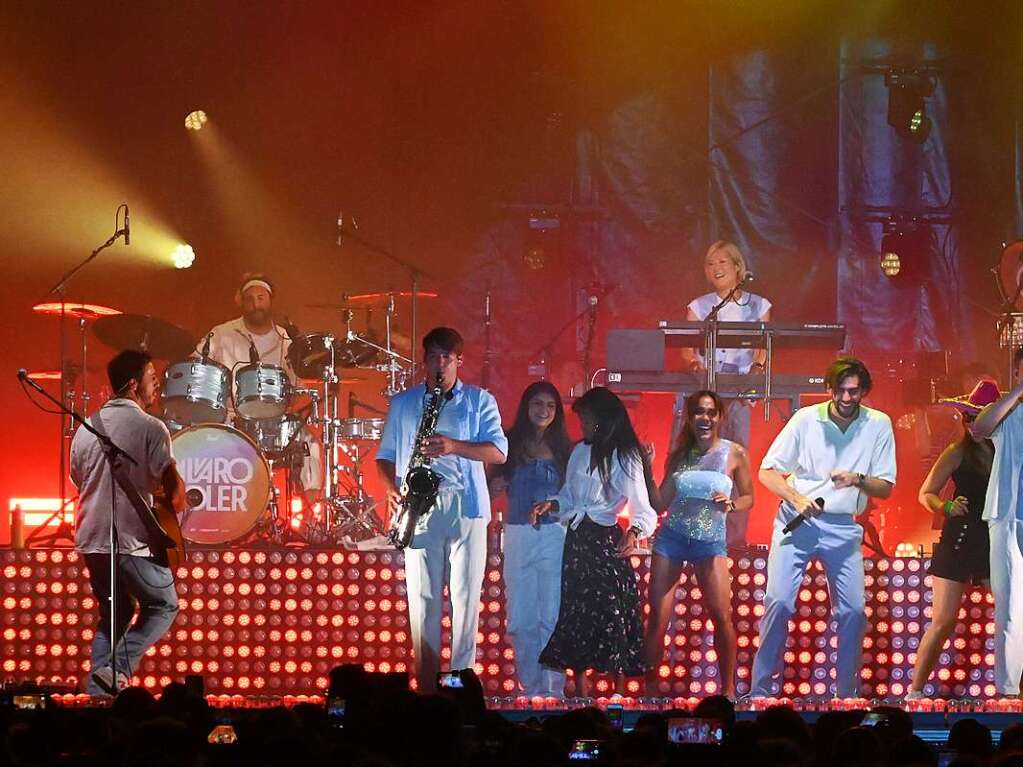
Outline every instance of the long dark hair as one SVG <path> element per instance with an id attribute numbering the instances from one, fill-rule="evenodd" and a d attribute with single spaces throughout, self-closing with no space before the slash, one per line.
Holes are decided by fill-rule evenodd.
<path id="1" fill-rule="evenodd" d="M 962 452 L 961 464 L 966 466 L 986 476 L 991 472 L 994 449 L 992 440 L 986 439 L 979 442 L 972 437 L 967 428 L 967 423 L 964 418 L 963 427 L 964 432 L 959 441 Z"/>
<path id="2" fill-rule="evenodd" d="M 685 413 L 684 422 L 675 446 L 667 458 L 665 466 L 665 476 L 669 476 L 681 466 L 689 455 L 696 442 L 696 436 L 694 426 L 694 418 L 701 399 L 707 397 L 712 399 L 721 419 L 725 417 L 723 402 L 717 393 L 709 390 L 699 390 L 686 397 Z"/>
<path id="3" fill-rule="evenodd" d="M 591 463 L 597 466 L 603 484 L 607 487 L 612 466 L 612 456 L 617 450 L 619 465 L 627 472 L 631 472 L 634 463 L 643 467 L 644 477 L 649 478 L 650 470 L 643 450 L 624 405 L 616 395 L 604 387 L 596 387 L 591 389 L 573 403 L 572 408 L 575 413 L 587 413 L 596 420 L 598 427 L 591 441 Z"/>
<path id="4" fill-rule="evenodd" d="M 506 477 L 510 477 L 517 466 L 526 462 L 525 445 L 534 432 L 534 427 L 529 417 L 529 407 L 533 398 L 540 394 L 546 394 L 552 397 L 556 404 L 554 419 L 544 432 L 542 439 L 551 450 L 562 477 L 564 477 L 568 460 L 573 448 L 573 444 L 567 432 L 565 415 L 560 393 L 555 386 L 548 381 L 536 381 L 527 386 L 520 399 L 514 422 L 506 432 L 509 444 L 509 450 L 507 460 L 503 467 L 503 472 Z"/>

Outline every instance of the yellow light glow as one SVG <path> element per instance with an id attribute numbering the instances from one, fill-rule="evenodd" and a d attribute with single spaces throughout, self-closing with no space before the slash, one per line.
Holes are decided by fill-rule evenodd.
<path id="1" fill-rule="evenodd" d="M 187 115 L 185 119 L 185 125 L 186 129 L 197 131 L 201 130 L 208 120 L 206 113 L 202 110 L 195 110 Z"/>
<path id="2" fill-rule="evenodd" d="M 890 278 L 898 275 L 901 269 L 901 262 L 897 253 L 890 252 L 883 254 L 880 264 L 882 270 L 885 275 Z"/>
<path id="3" fill-rule="evenodd" d="M 193 248 L 187 244 L 179 244 L 174 249 L 172 255 L 172 260 L 175 268 L 184 269 L 191 267 L 195 259 L 195 254 Z"/>

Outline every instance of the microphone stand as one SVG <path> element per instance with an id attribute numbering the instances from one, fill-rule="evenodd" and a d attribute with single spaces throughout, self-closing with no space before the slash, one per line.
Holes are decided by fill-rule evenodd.
<path id="1" fill-rule="evenodd" d="M 116 526 L 116 514 L 117 484 L 112 480 L 111 509 L 109 529 L 110 558 L 109 585 L 110 621 L 110 655 L 109 664 L 112 674 L 112 685 L 117 690 L 117 643 L 120 639 L 117 635 L 117 600 L 118 536 Z M 76 412 L 73 407 L 69 407 L 53 397 L 34 381 L 19 374 L 19 380 L 26 383 L 60 409 L 62 418 L 69 417 L 72 422 L 87 430 L 97 438 L 104 452 L 112 473 L 121 459 L 126 459 L 133 464 L 137 463 L 134 458 L 118 446 L 107 435 L 102 434 Z"/>
<path id="2" fill-rule="evenodd" d="M 737 283 L 721 301 L 711 309 L 704 321 L 705 350 L 706 368 L 706 388 L 711 391 L 716 391 L 716 362 L 717 340 L 717 318 L 721 309 L 730 302 L 745 283 L 744 280 Z"/>
<path id="3" fill-rule="evenodd" d="M 58 344 L 59 348 L 60 396 L 62 403 L 68 398 L 66 347 L 65 329 L 66 321 L 66 298 L 67 286 L 72 278 L 104 250 L 112 246 L 118 239 L 126 234 L 125 228 L 117 228 L 117 214 L 115 213 L 115 232 L 103 243 L 96 248 L 82 261 L 64 273 L 53 287 L 42 295 L 43 300 L 52 295 L 57 295 L 60 302 Z M 62 412 L 59 424 L 59 443 L 58 487 L 60 499 L 57 510 L 36 530 L 44 530 L 56 517 L 61 520 L 56 532 L 46 539 L 55 541 L 65 537 L 73 543 L 73 535 L 67 533 L 71 528 L 67 522 L 66 515 L 68 504 L 66 483 L 67 469 L 67 448 L 64 441 L 70 438 L 71 424 Z M 83 404 L 88 404 L 86 360 L 83 351 L 81 388 L 84 394 Z M 35 530 L 26 541 L 26 547 L 34 540 Z M 85 334 L 83 325 L 83 350 L 85 342 Z"/>

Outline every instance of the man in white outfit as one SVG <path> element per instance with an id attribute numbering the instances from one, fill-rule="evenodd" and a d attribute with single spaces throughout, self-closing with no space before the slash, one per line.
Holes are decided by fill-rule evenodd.
<path id="1" fill-rule="evenodd" d="M 386 489 L 393 519 L 403 500 L 399 490 L 416 447 L 417 436 L 427 396 L 433 390 L 439 375 L 442 392 L 440 415 L 434 433 L 423 441 L 423 454 L 431 459 L 430 468 L 442 477 L 433 510 L 420 519 L 409 547 L 405 551 L 405 571 L 415 671 L 419 692 L 434 692 L 440 664 L 444 585 L 448 586 L 451 611 L 451 670 L 471 669 L 475 666 L 480 598 L 487 556 L 487 526 L 492 515 L 484 465 L 505 463 L 508 448 L 497 403 L 489 392 L 458 380 L 458 369 L 462 363 L 463 339 L 454 329 L 442 327 L 432 329 L 423 339 L 424 361 L 428 385 L 418 385 L 392 398 L 376 461 L 379 475 Z"/>
<path id="2" fill-rule="evenodd" d="M 863 529 L 853 518 L 864 510 L 868 497 L 888 498 L 896 481 L 894 436 L 889 416 L 859 404 L 871 387 L 870 375 L 863 363 L 852 357 L 840 357 L 829 367 L 825 379 L 831 398 L 828 402 L 799 409 L 780 432 L 763 460 L 758 477 L 763 485 L 781 499 L 770 548 L 764 614 L 760 623 L 760 645 L 752 668 L 751 697 L 767 697 L 779 691 L 789 621 L 795 613 L 796 598 L 809 562 L 815 557 L 822 563 L 828 579 L 833 612 L 838 629 L 835 695 L 842 697 L 858 696 L 858 679 L 862 664 L 862 646 L 866 625 L 862 547 Z"/>
<path id="3" fill-rule="evenodd" d="M 1017 407 L 1023 394 L 1023 349 L 1017 349 L 1013 357 L 1014 388 L 983 410 L 975 421 L 974 432 L 977 439 L 990 438 L 995 450 L 982 518 L 988 521 L 990 546 L 990 585 L 995 604 L 994 653 L 995 686 L 999 695 L 1015 697 L 1020 694 L 1020 681 L 1023 674 L 1023 542 L 1023 497 L 1020 486 L 1023 469 L 1023 408 Z"/>

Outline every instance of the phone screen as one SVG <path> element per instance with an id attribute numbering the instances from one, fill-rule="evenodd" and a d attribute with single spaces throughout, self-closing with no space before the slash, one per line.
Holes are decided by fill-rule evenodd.
<path id="1" fill-rule="evenodd" d="M 860 724 L 860 726 L 869 727 L 873 727 L 883 722 L 886 722 L 888 718 L 887 714 L 876 712 L 867 712 Z"/>
<path id="2" fill-rule="evenodd" d="M 208 737 L 208 743 L 213 744 L 233 744 L 237 742 L 237 735 L 232 725 L 228 724 L 218 724 L 213 728 Z"/>
<path id="3" fill-rule="evenodd" d="M 720 719 L 691 717 L 676 717 L 668 720 L 668 735 L 671 743 L 688 743 L 718 745 L 722 742 L 724 735 L 724 728 L 723 723 Z"/>
<path id="4" fill-rule="evenodd" d="M 326 703 L 326 713 L 332 725 L 336 728 L 342 728 L 346 711 L 346 699 L 339 696 L 328 696 Z"/>
<path id="5" fill-rule="evenodd" d="M 574 741 L 571 751 L 569 753 L 569 760 L 596 760 L 600 758 L 602 746 L 602 741 L 598 740 L 584 739 L 580 739 Z"/>
<path id="6" fill-rule="evenodd" d="M 623 706 L 620 704 L 608 704 L 606 710 L 607 715 L 613 727 L 620 730 L 623 728 L 624 712 Z"/>
<path id="7" fill-rule="evenodd" d="M 35 693 L 37 694 L 29 694 L 13 695 L 13 703 L 15 708 L 25 710 L 40 710 L 46 708 L 46 698 L 45 694 Z"/>
<path id="8" fill-rule="evenodd" d="M 464 685 L 460 675 L 458 672 L 440 672 L 437 677 L 437 683 L 439 688 L 456 689 L 460 689 L 464 687 Z"/>

